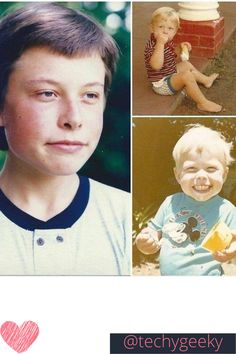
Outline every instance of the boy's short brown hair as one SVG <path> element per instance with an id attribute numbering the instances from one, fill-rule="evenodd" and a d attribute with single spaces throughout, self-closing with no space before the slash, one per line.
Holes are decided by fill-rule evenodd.
<path id="1" fill-rule="evenodd" d="M 106 94 L 111 82 L 112 76 L 115 70 L 118 53 L 117 47 L 111 36 L 106 33 L 101 26 L 88 16 L 81 12 L 73 10 L 55 3 L 30 3 L 6 16 L 1 20 L 0 27 L 0 109 L 3 109 L 8 80 L 15 63 L 26 49 L 37 46 L 47 46 L 53 51 L 68 56 L 72 56 L 78 54 L 84 57 L 94 53 L 98 53 L 102 59 L 104 63 L 106 71 L 105 82 L 105 92 Z"/>
<path id="2" fill-rule="evenodd" d="M 104 63 L 105 69 L 105 83 L 104 90 L 106 96 L 115 70 L 118 57 L 118 49 L 114 41 L 95 20 L 81 12 L 73 10 L 61 5 L 54 3 L 30 3 L 25 6 L 10 13 L 1 20 L 0 25 L 0 112 L 4 109 L 5 98 L 10 74 L 14 70 L 14 65 L 26 49 L 33 47 L 42 46 L 50 48 L 53 52 L 68 56 L 72 56 L 78 54 L 82 57 L 86 57 L 95 53 L 99 54 Z M 8 147 L 4 131 L 0 126 L 0 149 L 7 150 Z"/>

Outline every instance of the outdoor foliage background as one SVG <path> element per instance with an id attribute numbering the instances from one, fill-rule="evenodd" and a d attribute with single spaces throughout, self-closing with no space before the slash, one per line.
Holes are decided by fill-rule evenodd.
<path id="1" fill-rule="evenodd" d="M 117 71 L 114 77 L 104 116 L 104 130 L 98 147 L 94 154 L 85 166 L 80 171 L 80 175 L 86 175 L 104 183 L 126 190 L 130 190 L 130 42 L 129 19 L 130 10 L 129 3 L 123 2 L 119 3 L 111 2 L 58 2 L 62 5 L 81 10 L 97 19 L 98 22 L 103 25 L 116 41 L 120 49 L 120 59 L 118 65 Z M 0 16 L 2 17 L 5 13 L 9 11 L 9 7 L 21 7 L 26 4 L 23 2 L 0 2 Z M 5 156 L 5 152 L 0 151 L 0 168 L 2 167 Z"/>

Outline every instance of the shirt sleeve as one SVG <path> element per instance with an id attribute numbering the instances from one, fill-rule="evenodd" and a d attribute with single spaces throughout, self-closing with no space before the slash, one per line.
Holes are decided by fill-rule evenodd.
<path id="1" fill-rule="evenodd" d="M 153 54 L 154 50 L 154 45 L 151 39 L 146 43 L 146 44 L 144 52 L 144 55 L 145 63 L 148 64 Z"/>
<path id="2" fill-rule="evenodd" d="M 161 231 L 165 223 L 165 217 L 167 214 L 170 203 L 170 197 L 167 197 L 161 205 L 158 210 L 155 216 L 149 221 L 148 226 L 157 231 Z"/>
<path id="3" fill-rule="evenodd" d="M 224 220 L 223 220 L 230 229 L 231 230 L 236 230 L 236 208 L 234 207 L 232 207 L 228 212 L 225 216 L 224 214 Z"/>

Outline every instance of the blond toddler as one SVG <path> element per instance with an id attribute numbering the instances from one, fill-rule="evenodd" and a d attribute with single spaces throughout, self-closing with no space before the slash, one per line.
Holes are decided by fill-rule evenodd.
<path id="1" fill-rule="evenodd" d="M 160 207 L 155 216 L 150 221 L 147 228 L 143 229 L 136 239 L 136 244 L 139 250 L 146 254 L 155 254 L 160 248 L 160 269 L 162 275 L 223 275 L 221 263 L 231 259 L 236 255 L 236 208 L 232 203 L 218 195 L 220 192 L 227 177 L 229 166 L 233 160 L 230 154 L 232 143 L 227 143 L 221 133 L 200 125 L 194 125 L 177 142 L 173 151 L 173 157 L 175 161 L 174 173 L 177 181 L 181 185 L 182 192 L 167 197 Z M 219 220 L 224 222 L 231 230 L 233 237 L 232 241 L 227 249 L 213 254 L 204 249 L 201 245 L 203 240 L 210 230 Z"/>
<path id="2" fill-rule="evenodd" d="M 220 112 L 223 107 L 207 99 L 203 94 L 197 84 L 201 84 L 207 88 L 211 87 L 213 83 L 219 75 L 215 73 L 209 76 L 207 76 L 198 71 L 189 61 L 181 61 L 177 63 L 177 59 L 183 47 L 187 46 L 188 50 L 191 51 L 191 44 L 188 42 L 182 42 L 178 47 L 174 47 L 173 39 L 177 32 L 179 27 L 179 17 L 177 12 L 173 9 L 169 7 L 161 7 L 155 11 L 152 15 L 150 28 L 151 32 L 151 36 L 146 45 L 145 50 L 145 62 L 148 78 L 152 83 L 153 90 L 160 95 L 172 95 L 183 89 L 185 89 L 188 96 L 189 96 L 196 102 L 198 110 L 210 112 Z"/>

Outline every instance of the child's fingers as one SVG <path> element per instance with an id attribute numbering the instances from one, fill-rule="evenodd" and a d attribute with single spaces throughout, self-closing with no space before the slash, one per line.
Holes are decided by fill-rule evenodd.
<path id="1" fill-rule="evenodd" d="M 236 252 L 236 240 L 233 239 L 227 248 L 223 251 L 225 255 L 226 254 L 232 254 Z"/>
<path id="2" fill-rule="evenodd" d="M 188 50 L 191 51 L 192 49 L 192 47 L 190 43 L 188 42 L 187 41 Z"/>
<path id="3" fill-rule="evenodd" d="M 165 44 L 168 40 L 168 35 L 160 34 L 162 33 L 157 33 L 156 36 L 157 41 L 158 41 Z"/>
<path id="4" fill-rule="evenodd" d="M 232 252 L 227 249 L 226 250 L 219 252 L 219 251 L 213 254 L 213 258 L 218 261 L 221 262 L 225 262 L 235 257 L 236 253 L 236 252 Z"/>
<path id="5" fill-rule="evenodd" d="M 151 245 L 156 243 L 154 239 L 151 236 L 147 235 L 142 235 L 142 234 L 137 238 L 136 243 L 139 242 L 140 244 L 144 244 Z"/>
<path id="6" fill-rule="evenodd" d="M 158 247 L 154 246 L 147 248 L 146 251 L 147 254 L 154 254 L 160 249 Z"/>
<path id="7" fill-rule="evenodd" d="M 143 229 L 140 234 L 149 234 L 150 232 L 150 228 L 147 227 Z"/>
<path id="8" fill-rule="evenodd" d="M 136 240 L 136 245 L 139 250 L 143 253 L 146 254 L 153 254 L 157 252 L 158 251 L 160 247 L 156 241 L 151 237 L 146 235 L 139 235 L 137 239 Z"/>
<path id="9" fill-rule="evenodd" d="M 159 249 L 159 248 L 156 243 L 149 244 L 145 244 L 140 243 L 136 244 L 138 249 L 143 253 L 146 254 L 152 254 L 156 253 Z"/>
<path id="10" fill-rule="evenodd" d="M 157 236 L 157 232 L 149 228 L 146 228 L 142 230 L 138 236 L 138 238 L 140 237 L 144 238 L 148 238 L 148 239 L 150 238 L 155 239 Z"/>
<path id="11" fill-rule="evenodd" d="M 231 229 L 231 233 L 234 239 L 236 239 L 236 229 L 232 230 Z"/>
<path id="12" fill-rule="evenodd" d="M 224 262 L 228 260 L 228 256 L 227 256 L 222 252 L 215 252 L 213 255 L 213 257 L 216 261 L 220 262 Z"/>
<path id="13" fill-rule="evenodd" d="M 190 43 L 189 42 L 185 42 L 183 43 L 187 46 L 189 51 L 191 51 L 192 47 Z"/>

